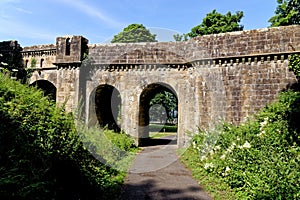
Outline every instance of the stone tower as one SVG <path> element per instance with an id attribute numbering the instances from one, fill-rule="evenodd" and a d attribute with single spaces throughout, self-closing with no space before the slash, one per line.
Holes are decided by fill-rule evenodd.
<path id="1" fill-rule="evenodd" d="M 81 36 L 66 36 L 62 37 L 57 37 L 56 42 L 57 53 L 56 56 L 56 62 L 55 64 L 59 67 L 67 67 L 71 66 L 72 67 L 76 67 L 80 66 L 81 62 L 83 59 L 85 53 L 87 53 L 88 47 L 87 48 L 88 41 L 87 39 Z"/>

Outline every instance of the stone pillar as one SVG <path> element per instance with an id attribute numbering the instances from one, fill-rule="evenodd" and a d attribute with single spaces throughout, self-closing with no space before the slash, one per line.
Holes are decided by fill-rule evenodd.
<path id="1" fill-rule="evenodd" d="M 57 73 L 57 101 L 58 105 L 63 106 L 61 105 L 65 104 L 65 110 L 69 112 L 74 111 L 78 108 L 79 96 L 79 69 L 77 68 L 70 68 L 68 69 L 59 69 Z"/>

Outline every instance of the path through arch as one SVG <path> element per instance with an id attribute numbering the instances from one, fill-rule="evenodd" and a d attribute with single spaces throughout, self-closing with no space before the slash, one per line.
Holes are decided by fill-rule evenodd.
<path id="1" fill-rule="evenodd" d="M 142 92 L 140 96 L 139 103 L 139 128 L 138 132 L 139 138 L 139 146 L 150 146 L 166 144 L 177 144 L 177 127 L 178 105 L 178 100 L 177 95 L 174 89 L 169 85 L 162 83 L 154 83 L 145 87 Z M 176 127 L 174 137 L 168 138 L 170 137 L 164 138 L 156 138 L 154 139 L 150 137 L 150 132 L 164 133 L 168 134 L 166 132 L 167 127 L 170 127 L 171 124 L 169 120 L 171 114 L 173 118 L 176 109 L 176 113 L 174 127 Z M 151 112 L 155 109 L 160 108 L 165 108 L 162 110 L 158 109 L 160 112 L 156 122 L 151 118 Z M 165 99 L 159 100 L 158 99 L 157 104 L 153 104 L 153 99 L 159 94 L 163 94 Z M 166 105 L 168 100 L 172 100 L 173 109 Z M 170 97 L 164 96 L 166 94 L 170 94 Z M 151 119 L 152 123 L 150 125 Z M 154 107 L 157 106 L 157 108 Z"/>

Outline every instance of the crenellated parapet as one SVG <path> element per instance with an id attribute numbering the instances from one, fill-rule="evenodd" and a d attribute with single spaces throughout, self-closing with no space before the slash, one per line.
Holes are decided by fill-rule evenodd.
<path id="1" fill-rule="evenodd" d="M 22 52 L 21 52 L 23 59 L 23 64 L 25 68 L 44 69 L 48 69 L 55 68 L 54 61 L 55 63 L 56 55 L 56 46 L 52 44 L 48 45 L 39 45 L 27 47 L 24 47 Z"/>
<path id="2" fill-rule="evenodd" d="M 110 65 L 112 69 L 134 69 L 141 65 L 153 68 L 157 65 L 162 65 L 173 68 L 184 69 L 197 65 L 198 66 L 209 65 L 213 66 L 220 65 L 230 65 L 242 63 L 252 63 L 274 61 L 285 59 L 288 55 L 300 52 L 300 30 L 299 26 L 288 26 L 286 27 L 267 28 L 247 31 L 234 32 L 208 35 L 191 39 L 185 42 L 165 42 L 143 43 L 107 44 L 92 44 L 88 45 L 88 40 L 81 36 L 66 36 L 57 38 L 56 44 L 25 47 L 22 52 L 25 67 L 30 66 L 31 59 L 36 58 L 36 67 L 52 68 L 56 66 L 65 67 L 79 67 L 87 54 L 94 65 Z"/>
<path id="3" fill-rule="evenodd" d="M 184 42 L 135 43 L 127 44 L 93 44 L 89 45 L 89 57 L 95 65 L 102 65 L 109 64 L 112 69 L 135 69 L 134 65 L 141 66 L 154 66 L 158 64 L 176 68 L 180 65 L 179 69 L 195 66 L 211 65 L 212 66 L 230 65 L 242 63 L 253 63 L 274 61 L 286 59 L 288 55 L 300 52 L 300 26 L 287 26 L 289 27 L 268 28 L 246 31 L 234 32 L 219 34 L 215 34 L 194 38 Z"/>

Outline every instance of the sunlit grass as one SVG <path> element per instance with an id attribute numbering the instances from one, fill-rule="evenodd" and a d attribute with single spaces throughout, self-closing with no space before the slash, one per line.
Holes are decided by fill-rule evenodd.
<path id="1" fill-rule="evenodd" d="M 149 133 L 150 137 L 150 138 L 155 139 L 157 139 L 168 136 L 174 136 L 178 133 L 176 132 L 151 132 Z"/>

